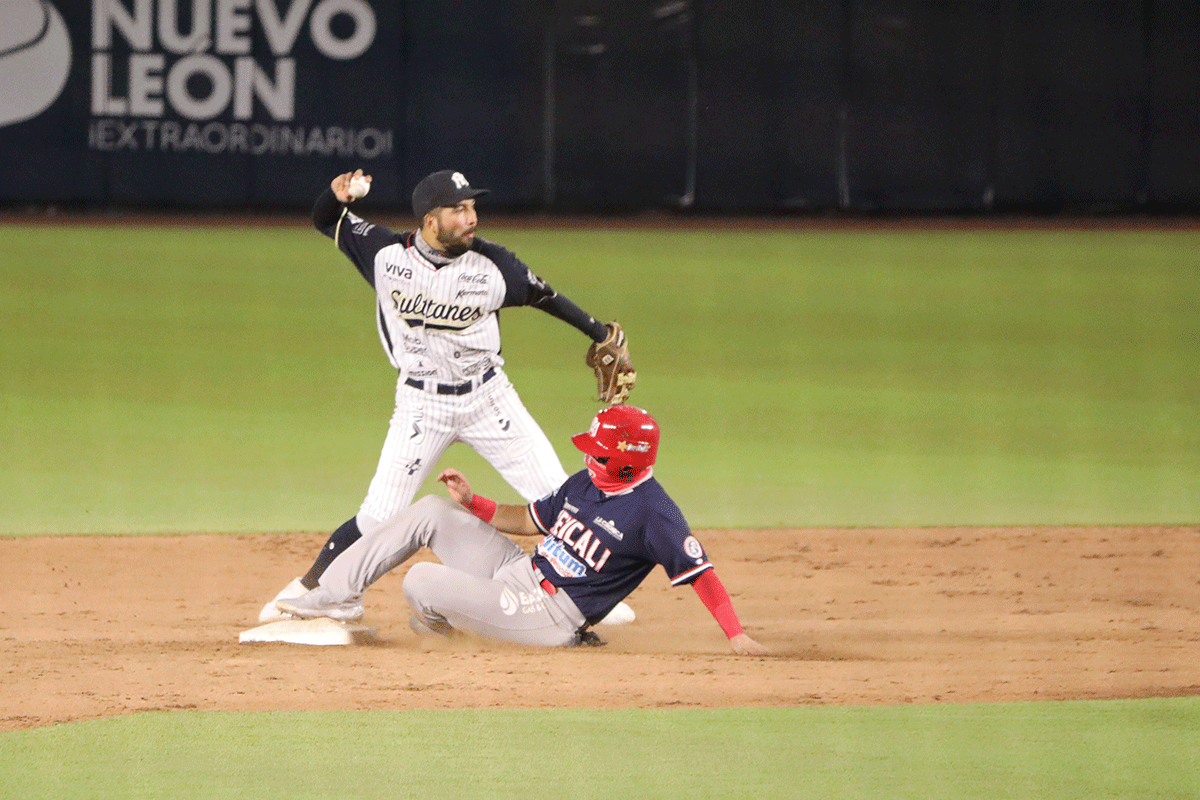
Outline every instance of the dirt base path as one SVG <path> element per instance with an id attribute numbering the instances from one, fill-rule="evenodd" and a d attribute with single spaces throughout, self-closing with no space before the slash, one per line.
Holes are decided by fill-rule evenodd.
<path id="1" fill-rule="evenodd" d="M 411 634 L 400 584 L 405 567 L 387 575 L 366 595 L 366 623 L 380 632 L 377 645 L 333 647 L 238 643 L 238 633 L 255 625 L 260 606 L 307 565 L 325 535 L 0 538 L 0 560 L 7 574 L 0 586 L 0 731 L 165 709 L 237 710 L 463 708 L 690 708 L 955 702 L 1200 695 L 1200 527 L 1140 528 L 1038 528 L 1002 529 L 699 531 L 751 635 L 775 651 L 770 659 L 732 657 L 721 631 L 689 588 L 672 589 L 659 569 L 629 598 L 639 617 L 631 626 L 599 628 L 607 647 L 547 651 L 470 641 L 431 644 Z"/>

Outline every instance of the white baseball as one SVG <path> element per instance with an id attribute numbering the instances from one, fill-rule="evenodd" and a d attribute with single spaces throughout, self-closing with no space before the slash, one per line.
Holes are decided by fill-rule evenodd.
<path id="1" fill-rule="evenodd" d="M 353 199 L 358 199 L 364 197 L 369 192 L 370 184 L 363 176 L 356 176 L 351 179 L 346 193 Z"/>

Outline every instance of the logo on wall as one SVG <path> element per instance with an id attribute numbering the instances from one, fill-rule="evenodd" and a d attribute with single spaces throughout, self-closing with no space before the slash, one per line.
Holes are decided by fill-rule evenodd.
<path id="1" fill-rule="evenodd" d="M 71 65 L 71 48 L 64 19 L 48 0 L 4 0 L 0 5 L 0 127 L 24 121 L 40 115 L 58 98 L 65 86 Z"/>
<path id="2" fill-rule="evenodd" d="M 392 131 L 381 127 L 352 128 L 338 125 L 318 125 L 295 118 L 297 90 L 304 91 L 304 70 L 322 69 L 322 62 L 344 62 L 358 59 L 376 42 L 377 15 L 366 0 L 104 0 L 92 0 L 89 149 L 104 151 L 145 151 L 358 157 L 367 160 L 393 153 Z M 301 39 L 316 55 L 298 60 L 292 52 Z"/>

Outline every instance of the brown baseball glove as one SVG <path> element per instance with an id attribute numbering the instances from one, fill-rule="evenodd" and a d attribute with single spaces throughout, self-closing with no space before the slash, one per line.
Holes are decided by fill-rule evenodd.
<path id="1" fill-rule="evenodd" d="M 625 334 L 619 324 L 615 322 L 604 323 L 609 333 L 602 342 L 592 344 L 587 351 L 586 364 L 593 369 L 598 385 L 599 399 L 612 405 L 622 404 L 635 384 L 637 375 L 631 362 Z"/>

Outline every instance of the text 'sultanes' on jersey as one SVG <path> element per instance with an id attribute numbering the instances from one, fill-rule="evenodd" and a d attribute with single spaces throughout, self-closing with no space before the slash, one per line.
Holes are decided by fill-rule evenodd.
<path id="1" fill-rule="evenodd" d="M 629 491 L 610 495 L 597 489 L 585 469 L 569 477 L 555 492 L 528 505 L 533 519 L 546 536 L 538 545 L 533 562 L 552 583 L 566 592 L 591 624 L 595 624 L 641 583 L 657 563 L 662 565 L 673 586 L 690 583 L 712 566 L 679 509 L 653 477 Z"/>
<path id="2" fill-rule="evenodd" d="M 505 307 L 536 305 L 556 293 L 509 250 L 478 237 L 469 251 L 446 264 L 435 265 L 422 254 L 414 241 L 419 232 L 398 234 L 348 213 L 340 223 L 337 244 L 376 291 L 378 325 L 381 342 L 393 366 L 412 378 L 454 383 L 478 377 L 490 367 L 502 367 L 500 330 L 496 312 Z"/>

